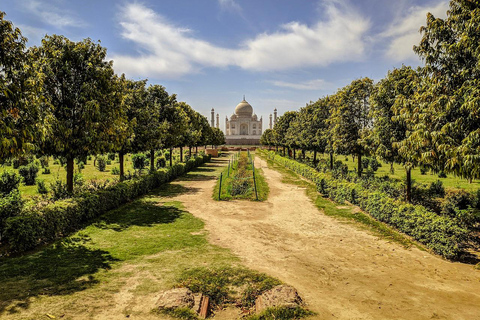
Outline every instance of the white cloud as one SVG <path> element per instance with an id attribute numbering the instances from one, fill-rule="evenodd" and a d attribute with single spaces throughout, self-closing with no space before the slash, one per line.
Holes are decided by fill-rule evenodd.
<path id="1" fill-rule="evenodd" d="M 348 7 L 339 7 L 331 1 L 325 8 L 328 20 L 318 22 L 312 26 L 294 22 L 282 25 L 276 33 L 264 33 L 244 42 L 240 47 L 234 48 L 219 47 L 207 41 L 196 38 L 190 30 L 176 26 L 157 13 L 140 4 L 127 4 L 120 13 L 121 36 L 136 44 L 139 52 L 138 56 L 115 55 L 111 57 L 115 62 L 116 69 L 132 76 L 147 76 L 178 77 L 192 72 L 196 72 L 205 67 L 227 67 L 234 66 L 253 71 L 270 71 L 312 66 L 325 66 L 335 62 L 359 60 L 364 53 L 365 47 L 363 38 L 370 26 L 370 23 Z"/>
<path id="2" fill-rule="evenodd" d="M 449 7 L 448 1 L 443 1 L 434 6 L 427 6 L 423 7 L 415 6 L 409 9 L 406 15 L 402 16 L 391 24 L 386 31 L 379 35 L 383 42 L 385 38 L 390 40 L 386 53 L 387 57 L 397 62 L 408 60 L 417 57 L 413 51 L 413 46 L 419 44 L 421 39 L 421 35 L 419 31 L 420 27 L 426 24 L 426 17 L 428 12 L 432 13 L 435 17 L 444 18 Z"/>
<path id="3" fill-rule="evenodd" d="M 293 82 L 287 82 L 274 80 L 270 81 L 269 82 L 276 86 L 281 87 L 294 89 L 299 90 L 325 90 L 330 88 L 331 86 L 328 82 L 322 79 L 314 79 L 316 80 L 312 80 L 300 82 L 291 83 Z"/>
<path id="4" fill-rule="evenodd" d="M 50 4 L 45 1 L 41 2 L 37 0 L 25 0 L 22 7 L 39 18 L 43 22 L 59 28 L 70 27 L 82 27 L 86 25 L 85 22 L 75 17 L 71 13 L 66 10 L 59 8 L 59 6 L 54 4 Z"/>

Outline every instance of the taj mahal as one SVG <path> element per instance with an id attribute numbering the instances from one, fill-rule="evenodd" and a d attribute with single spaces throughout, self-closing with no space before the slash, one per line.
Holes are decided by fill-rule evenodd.
<path id="1" fill-rule="evenodd" d="M 258 145 L 262 134 L 262 124 L 263 120 L 261 116 L 259 120 L 257 116 L 253 111 L 253 107 L 246 101 L 244 96 L 242 101 L 235 107 L 235 112 L 229 117 L 231 118 L 225 117 L 225 136 L 227 145 Z M 270 120 L 269 127 L 272 128 L 277 119 L 277 111 L 275 108 L 273 123 L 272 122 L 272 116 L 270 113 Z M 215 112 L 213 108 L 211 111 L 211 126 L 214 127 Z M 216 127 L 219 128 L 219 113 L 216 116 Z"/>

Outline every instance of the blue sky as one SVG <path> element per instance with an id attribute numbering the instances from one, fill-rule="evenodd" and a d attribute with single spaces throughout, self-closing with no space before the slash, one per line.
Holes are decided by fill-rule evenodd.
<path id="1" fill-rule="evenodd" d="M 369 77 L 379 81 L 390 70 L 403 64 L 415 66 L 421 63 L 411 49 L 420 39 L 419 28 L 425 24 L 426 13 L 430 12 L 439 17 L 445 17 L 448 6 L 447 0 L 251 0 L 169 0 L 121 1 L 99 0 L 2 0 L 0 7 L 29 40 L 28 45 L 39 45 L 44 34 L 61 34 L 77 42 L 87 37 L 100 41 L 108 50 L 108 59 L 114 60 L 114 67 L 117 73 L 124 73 L 132 79 L 148 79 L 150 84 L 163 84 L 169 93 L 177 93 L 179 101 L 185 101 L 208 118 L 212 107 L 219 113 L 222 127 L 226 115 L 230 116 L 244 94 L 258 116 L 263 116 L 265 127 L 268 123 L 268 116 L 276 107 L 280 114 L 289 110 L 297 110 L 308 102 L 333 93 L 356 78 Z"/>

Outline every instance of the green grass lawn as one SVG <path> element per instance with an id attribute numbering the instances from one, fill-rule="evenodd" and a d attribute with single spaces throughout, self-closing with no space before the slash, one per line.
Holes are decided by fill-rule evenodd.
<path id="1" fill-rule="evenodd" d="M 429 184 L 438 180 L 442 181 L 445 188 L 449 188 L 464 189 L 468 191 L 477 191 L 480 187 L 480 180 L 475 180 L 471 183 L 466 179 L 456 177 L 449 173 L 446 178 L 439 178 L 437 174 L 428 171 L 425 175 L 422 175 L 418 167 L 412 170 L 412 179 L 419 183 Z M 390 171 L 390 164 L 380 161 L 382 165 L 375 174 L 377 176 L 382 176 L 387 175 L 392 178 L 402 180 L 406 178 L 405 168 L 398 164 L 394 164 L 394 175 Z M 339 160 L 348 165 L 349 170 L 356 170 L 357 165 L 356 160 L 354 163 L 352 156 L 335 155 L 335 160 Z M 325 155 L 320 154 L 317 159 L 329 160 L 329 155 L 323 154 Z M 306 155 L 313 159 L 313 153 L 307 152 Z M 297 153 L 298 157 L 301 153 Z"/>

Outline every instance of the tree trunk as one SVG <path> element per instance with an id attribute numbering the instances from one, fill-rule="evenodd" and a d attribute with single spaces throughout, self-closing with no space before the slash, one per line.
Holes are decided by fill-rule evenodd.
<path id="1" fill-rule="evenodd" d="M 183 162 L 183 147 L 180 147 L 180 162 Z"/>
<path id="2" fill-rule="evenodd" d="M 155 171 L 155 162 L 154 164 L 155 157 L 155 153 L 154 149 L 151 149 L 150 152 L 150 171 Z"/>
<path id="3" fill-rule="evenodd" d="M 195 149 L 195 154 L 198 154 L 198 146 L 196 146 Z"/>
<path id="4" fill-rule="evenodd" d="M 407 168 L 406 171 L 406 201 L 410 203 L 411 201 L 411 168 Z"/>
<path id="5" fill-rule="evenodd" d="M 313 163 L 316 168 L 317 155 L 317 152 L 318 151 L 314 150 Z"/>
<path id="6" fill-rule="evenodd" d="M 333 170 L 333 153 L 330 153 L 330 169 Z"/>
<path id="7" fill-rule="evenodd" d="M 393 174 L 395 173 L 394 167 L 394 163 L 392 162 L 391 161 L 390 173 Z"/>
<path id="8" fill-rule="evenodd" d="M 69 194 L 73 193 L 73 183 L 74 165 L 74 159 L 73 157 L 69 158 L 67 156 L 67 190 Z"/>
<path id="9" fill-rule="evenodd" d="M 192 148 L 190 145 L 189 150 L 189 156 L 191 159 L 192 153 Z"/>
<path id="10" fill-rule="evenodd" d="M 362 156 L 361 153 L 358 153 L 357 166 L 358 166 L 357 171 L 358 177 L 361 177 L 362 173 L 362 165 L 361 160 Z"/>
<path id="11" fill-rule="evenodd" d="M 119 168 L 120 174 L 120 181 L 123 181 L 124 179 L 124 153 L 125 152 L 121 151 L 119 153 L 119 162 L 120 170 Z"/>
<path id="12" fill-rule="evenodd" d="M 293 148 L 293 158 L 295 161 L 296 157 L 296 150 L 297 149 Z"/>
<path id="13" fill-rule="evenodd" d="M 173 157 L 173 148 L 170 148 L 170 158 L 169 163 L 170 161 L 170 167 L 172 167 L 173 163 L 173 159 L 172 161 Z"/>
<path id="14" fill-rule="evenodd" d="M 303 160 L 305 160 L 306 154 L 305 150 L 303 148 L 302 151 L 302 156 Z"/>
<path id="15" fill-rule="evenodd" d="M 285 151 L 286 153 L 285 147 L 283 147 L 283 156 L 287 155 L 286 154 Z"/>

